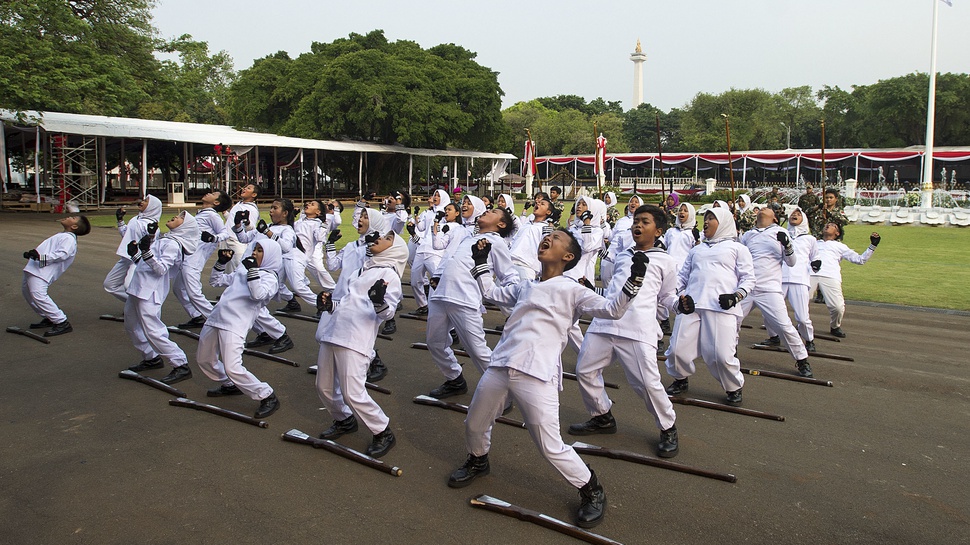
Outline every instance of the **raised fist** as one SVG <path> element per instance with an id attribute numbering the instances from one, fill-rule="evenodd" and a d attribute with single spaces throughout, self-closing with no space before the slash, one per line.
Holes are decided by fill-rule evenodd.
<path id="1" fill-rule="evenodd" d="M 256 226 L 256 230 L 261 233 L 265 235 L 269 228 L 267 224 L 263 219 L 259 219 Z"/>
<path id="2" fill-rule="evenodd" d="M 777 239 L 782 245 L 786 247 L 790 245 L 790 241 L 788 235 L 783 231 L 779 231 L 776 236 Z"/>
<path id="3" fill-rule="evenodd" d="M 209 232 L 207 231 L 202 231 L 200 235 L 201 241 L 207 243 L 214 242 L 215 240 L 215 236 Z"/>
<path id="4" fill-rule="evenodd" d="M 870 236 L 870 242 L 873 247 L 879 246 L 878 245 L 881 240 L 881 238 L 879 234 L 875 232 L 873 232 Z"/>
<path id="5" fill-rule="evenodd" d="M 131 241 L 127 244 L 126 251 L 130 258 L 134 258 L 139 252 L 139 244 L 135 241 Z"/>
<path id="6" fill-rule="evenodd" d="M 377 280 L 368 291 L 368 297 L 376 308 L 385 304 L 384 300 L 387 288 L 387 284 L 382 280 Z"/>
<path id="7" fill-rule="evenodd" d="M 122 222 L 124 218 L 126 213 L 125 209 L 122 207 L 116 210 L 115 214 L 118 222 Z"/>
<path id="8" fill-rule="evenodd" d="M 40 260 L 40 256 L 36 249 L 31 249 L 23 254 L 24 258 L 30 260 L 28 259 Z"/>
<path id="9" fill-rule="evenodd" d="M 258 267 L 257 266 L 256 258 L 251 255 L 241 260 L 242 265 L 248 270 Z"/>
<path id="10" fill-rule="evenodd" d="M 582 285 L 591 290 L 595 290 L 595 286 L 584 276 L 579 279 L 578 282 Z"/>
<path id="11" fill-rule="evenodd" d="M 333 312 L 333 302 L 331 298 L 331 293 L 326 291 L 321 291 L 317 296 L 316 301 L 316 305 L 318 312 Z"/>
<path id="12" fill-rule="evenodd" d="M 732 293 L 730 294 L 720 294 L 718 297 L 719 304 L 723 310 L 727 310 L 731 309 L 737 304 L 740 299 L 739 295 L 736 293 Z"/>
<path id="13" fill-rule="evenodd" d="M 431 289 L 436 289 L 438 286 L 440 279 L 440 277 L 433 277 L 429 280 L 429 284 L 431 287 Z"/>
<path id="14" fill-rule="evenodd" d="M 446 215 L 444 211 L 438 211 L 435 215 L 435 222 L 439 222 L 443 219 L 444 219 Z"/>
<path id="15" fill-rule="evenodd" d="M 415 237 L 416 231 L 414 224 L 410 223 L 406 224 L 406 229 L 409 234 L 413 239 L 414 235 Z"/>
<path id="16" fill-rule="evenodd" d="M 487 261 L 488 256 L 490 252 L 491 246 L 490 242 L 483 238 L 476 243 L 472 245 L 471 250 L 473 260 L 476 266 L 480 265 L 484 265 Z"/>
<path id="17" fill-rule="evenodd" d="M 158 230 L 158 223 L 154 221 L 147 224 L 146 229 L 148 234 L 150 235 L 154 235 Z"/>
<path id="18" fill-rule="evenodd" d="M 330 231 L 329 235 L 328 236 L 328 243 L 333 244 L 339 239 L 340 239 L 342 235 L 340 231 L 335 229 L 335 230 Z"/>
<path id="19" fill-rule="evenodd" d="M 250 225 L 250 211 L 248 210 L 243 210 L 236 214 L 241 214 L 241 223 L 246 226 Z"/>
<path id="20" fill-rule="evenodd" d="M 678 306 L 678 311 L 682 314 L 692 314 L 695 310 L 695 303 L 690 295 L 683 295 L 679 297 Z"/>
<path id="21" fill-rule="evenodd" d="M 419 215 L 420 211 L 420 207 L 416 206 L 414 206 L 413 209 L 413 215 L 415 216 Z"/>
<path id="22" fill-rule="evenodd" d="M 449 225 L 445 225 L 441 227 L 441 232 L 446 234 L 447 233 L 448 233 L 450 229 Z"/>
<path id="23" fill-rule="evenodd" d="M 375 244 L 379 240 L 380 236 L 379 232 L 374 231 L 365 235 L 364 241 L 367 246 L 371 246 Z"/>
<path id="24" fill-rule="evenodd" d="M 579 219 L 585 222 L 591 220 L 593 216 L 592 217 L 592 213 L 588 210 L 586 211 L 580 215 Z"/>
<path id="25" fill-rule="evenodd" d="M 635 252 L 633 256 L 630 272 L 630 281 L 639 286 L 642 285 L 649 259 L 645 253 L 641 252 Z"/>
<path id="26" fill-rule="evenodd" d="M 138 245 L 139 250 L 143 253 L 148 251 L 150 249 L 154 236 L 151 234 L 149 234 L 144 236 L 139 240 Z"/>
<path id="27" fill-rule="evenodd" d="M 532 201 L 527 201 L 524 205 L 524 209 L 527 210 L 529 210 L 533 205 Z"/>
<path id="28" fill-rule="evenodd" d="M 230 249 L 219 249 L 217 256 L 217 262 L 223 266 L 231 261 L 234 254 L 234 251 Z"/>
<path id="29" fill-rule="evenodd" d="M 822 263 L 821 260 L 815 260 L 810 263 L 811 268 L 814 272 L 818 272 L 821 268 Z"/>
<path id="30" fill-rule="evenodd" d="M 240 225 L 244 219 L 245 215 L 248 215 L 248 211 L 238 210 L 234 215 L 233 221 L 233 225 Z"/>

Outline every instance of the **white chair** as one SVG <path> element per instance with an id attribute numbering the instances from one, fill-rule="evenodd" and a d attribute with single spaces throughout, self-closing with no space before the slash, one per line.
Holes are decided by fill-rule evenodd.
<path id="1" fill-rule="evenodd" d="M 964 227 L 970 226 L 970 211 L 962 209 L 953 209 L 949 215 L 949 223 L 952 225 Z"/>
<path id="2" fill-rule="evenodd" d="M 894 207 L 894 208 L 890 216 L 890 223 L 897 225 L 913 223 L 916 219 L 916 213 L 912 211 L 909 207 Z"/>
<path id="3" fill-rule="evenodd" d="M 860 219 L 863 223 L 874 224 L 885 223 L 889 214 L 890 213 L 879 206 L 873 206 L 867 211 L 860 214 Z"/>
<path id="4" fill-rule="evenodd" d="M 945 213 L 935 208 L 921 210 L 920 217 L 920 224 L 927 225 L 943 225 L 947 218 Z"/>

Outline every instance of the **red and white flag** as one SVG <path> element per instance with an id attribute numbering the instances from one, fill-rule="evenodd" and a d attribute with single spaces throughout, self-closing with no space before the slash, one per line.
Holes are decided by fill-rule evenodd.
<path id="1" fill-rule="evenodd" d="M 535 142 L 529 139 L 525 140 L 525 146 L 524 155 L 522 163 L 522 175 L 526 177 L 534 176 L 537 170 L 535 154 Z"/>
<path id="2" fill-rule="evenodd" d="M 607 140 L 601 132 L 600 134 L 596 139 L 596 147 L 594 168 L 596 176 L 597 175 L 605 173 L 605 161 L 607 145 Z"/>

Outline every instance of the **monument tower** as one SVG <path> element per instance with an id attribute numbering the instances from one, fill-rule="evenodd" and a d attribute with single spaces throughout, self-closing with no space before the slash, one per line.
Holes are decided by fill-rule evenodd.
<path id="1" fill-rule="evenodd" d="M 638 38 L 635 51 L 630 55 L 630 60 L 634 62 L 634 75 L 633 98 L 631 109 L 634 109 L 644 102 L 643 93 L 643 64 L 647 58 L 646 54 L 643 52 L 640 40 Z"/>

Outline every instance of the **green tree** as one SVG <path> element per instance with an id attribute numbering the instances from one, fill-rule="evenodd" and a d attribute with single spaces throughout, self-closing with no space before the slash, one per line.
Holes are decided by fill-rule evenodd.
<path id="1" fill-rule="evenodd" d="M 626 113 L 623 122 L 623 132 L 631 150 L 635 152 L 657 152 L 657 121 L 659 116 L 661 143 L 664 152 L 683 151 L 683 146 L 680 136 L 680 122 L 681 110 L 673 109 L 668 113 L 664 113 L 657 108 L 647 103 L 644 103 Z"/>

